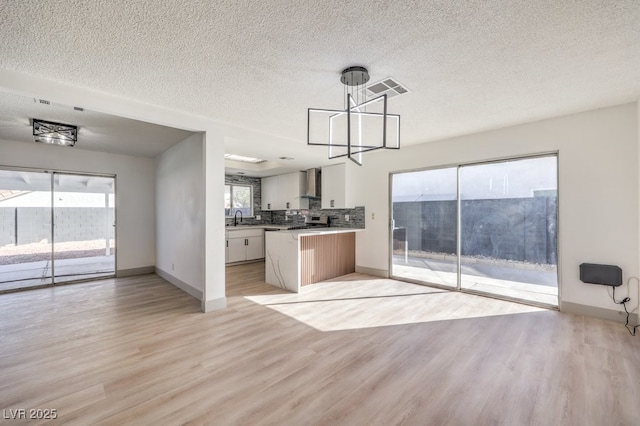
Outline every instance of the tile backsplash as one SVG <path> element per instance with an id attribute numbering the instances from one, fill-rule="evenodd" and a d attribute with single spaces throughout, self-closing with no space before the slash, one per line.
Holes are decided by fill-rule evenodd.
<path id="1" fill-rule="evenodd" d="M 225 183 L 232 184 L 253 185 L 253 199 L 254 217 L 247 218 L 243 218 L 243 224 L 257 225 L 261 224 L 288 225 L 292 226 L 299 225 L 304 223 L 304 215 L 324 215 L 328 216 L 331 227 L 353 228 L 357 228 L 361 229 L 365 227 L 365 207 L 356 207 L 352 209 L 321 209 L 321 199 L 309 199 L 309 210 L 291 211 L 261 211 L 261 179 L 257 178 L 238 175 L 225 175 Z M 233 224 L 233 218 L 226 218 L 226 225 Z M 344 220 L 346 215 L 349 215 L 349 221 Z M 261 216 L 260 221 L 255 218 L 257 215 Z"/>

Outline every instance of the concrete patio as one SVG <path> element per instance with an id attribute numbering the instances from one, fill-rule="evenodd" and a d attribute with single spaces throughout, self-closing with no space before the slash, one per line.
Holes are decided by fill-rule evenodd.
<path id="1" fill-rule="evenodd" d="M 56 260 L 55 265 L 56 284 L 71 281 L 110 276 L 115 275 L 115 255 L 108 256 L 99 256 Z M 20 263 L 8 265 L 0 265 L 0 291 L 5 291 L 51 284 L 51 261 L 39 261 L 35 262 Z"/>
<path id="2" fill-rule="evenodd" d="M 517 300 L 528 301 L 551 306 L 558 306 L 557 272 L 547 267 L 535 267 L 538 265 L 521 265 L 517 263 L 499 262 L 477 262 L 473 263 L 464 259 L 461 265 L 461 284 L 463 289 L 509 297 Z M 392 273 L 394 277 L 455 288 L 457 287 L 456 259 L 436 259 L 398 255 L 394 255 Z"/>

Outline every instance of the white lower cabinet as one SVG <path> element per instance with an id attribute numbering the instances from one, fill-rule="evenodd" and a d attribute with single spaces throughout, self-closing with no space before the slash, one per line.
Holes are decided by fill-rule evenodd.
<path id="1" fill-rule="evenodd" d="M 246 260 L 261 259 L 265 257 L 264 250 L 264 237 L 262 234 L 261 236 L 247 237 L 246 256 Z"/>
<path id="2" fill-rule="evenodd" d="M 231 263 L 259 259 L 264 258 L 264 230 L 260 228 L 256 229 L 227 230 L 226 249 L 225 258 L 227 263 Z"/>
<path id="3" fill-rule="evenodd" d="M 230 263 L 236 262 L 243 261 L 247 260 L 246 255 L 246 238 L 227 238 L 227 262 Z"/>

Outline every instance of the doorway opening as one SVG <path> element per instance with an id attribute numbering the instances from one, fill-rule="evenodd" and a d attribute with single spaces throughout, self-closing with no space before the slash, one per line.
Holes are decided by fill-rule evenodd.
<path id="1" fill-rule="evenodd" d="M 391 275 L 395 278 L 459 290 L 484 294 L 546 306 L 558 307 L 558 277 L 557 234 L 558 216 L 557 154 L 408 172 L 391 174 Z"/>
<path id="2" fill-rule="evenodd" d="M 115 252 L 116 248 L 115 199 L 115 176 L 93 175 L 46 171 L 10 170 L 0 170 L 0 292 L 21 290 L 90 279 L 115 276 L 116 266 Z"/>

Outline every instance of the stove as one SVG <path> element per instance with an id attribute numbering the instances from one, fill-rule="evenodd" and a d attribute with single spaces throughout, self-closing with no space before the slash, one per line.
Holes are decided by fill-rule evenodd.
<path id="1" fill-rule="evenodd" d="M 286 228 L 289 230 L 319 228 L 324 228 L 329 227 L 329 218 L 325 215 L 306 215 L 305 218 L 305 223 L 301 225 L 297 225 Z"/>

